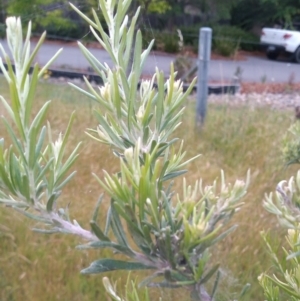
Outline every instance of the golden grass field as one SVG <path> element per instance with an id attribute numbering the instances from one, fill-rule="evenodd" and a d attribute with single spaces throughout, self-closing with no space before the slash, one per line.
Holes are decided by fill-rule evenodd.
<path id="1" fill-rule="evenodd" d="M 244 284 L 249 282 L 252 286 L 246 300 L 263 300 L 263 294 L 257 282 L 257 276 L 271 266 L 260 236 L 260 231 L 267 230 L 276 235 L 278 242 L 282 240 L 281 230 L 275 218 L 262 209 L 262 201 L 265 193 L 274 190 L 278 181 L 289 177 L 295 173 L 297 167 L 285 169 L 280 153 L 282 136 L 293 121 L 293 112 L 273 110 L 267 107 L 238 106 L 222 105 L 209 105 L 206 123 L 203 129 L 194 129 L 195 100 L 191 97 L 188 103 L 181 127 L 174 135 L 184 139 L 188 157 L 201 153 L 201 157 L 190 165 L 186 178 L 192 182 L 201 177 L 209 185 L 220 173 L 220 169 L 224 169 L 228 182 L 232 183 L 237 178 L 245 178 L 247 170 L 251 169 L 251 182 L 243 209 L 235 216 L 233 222 L 238 224 L 239 228 L 224 241 L 216 247 L 211 260 L 220 262 L 222 267 L 221 296 L 218 300 L 234 300 L 234 292 L 239 292 Z M 105 295 L 100 276 L 83 276 L 78 272 L 96 258 L 109 256 L 109 251 L 79 251 L 74 248 L 82 242 L 79 238 L 65 235 L 45 235 L 32 232 L 30 229 L 36 224 L 8 208 L 0 207 L 0 301 L 78 301 L 105 300 Z M 87 228 L 96 201 L 102 191 L 99 185 L 92 176 L 92 171 L 101 177 L 103 169 L 113 173 L 119 170 L 119 161 L 111 153 L 109 148 L 91 140 L 84 132 L 86 128 L 97 126 L 92 111 L 97 106 L 65 84 L 42 83 L 39 88 L 36 97 L 37 107 L 50 98 L 53 102 L 48 117 L 56 134 L 64 130 L 71 112 L 76 110 L 76 118 L 69 143 L 71 148 L 79 141 L 83 141 L 79 158 L 74 167 L 78 172 L 75 178 L 63 194 L 61 201 L 62 206 L 70 202 L 71 216 Z M 178 301 L 189 300 L 185 289 L 173 291 L 161 290 L 152 291 L 153 301 L 161 294 L 164 301 Z M 110 273 L 112 280 L 118 280 L 120 291 L 123 291 L 127 278 L 126 273 Z M 1 77 L 0 82 L 0 94 L 7 97 L 7 89 Z M 4 125 L 0 123 L 0 135 L 6 137 Z M 101 211 L 100 221 L 105 218 L 105 205 Z M 139 279 L 142 274 L 131 273 L 131 277 Z M 180 178 L 176 183 L 175 187 L 180 190 Z M 0 115 L 6 114 L 0 104 Z M 223 98 L 230 103 L 230 99 Z"/>

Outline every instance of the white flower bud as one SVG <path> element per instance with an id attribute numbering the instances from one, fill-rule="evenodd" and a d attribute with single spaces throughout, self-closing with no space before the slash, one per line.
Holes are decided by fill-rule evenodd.
<path id="1" fill-rule="evenodd" d="M 126 159 L 128 162 L 132 162 L 133 156 L 133 148 L 131 147 L 129 148 L 128 148 L 124 151 L 124 155 Z"/>
<path id="2" fill-rule="evenodd" d="M 137 120 L 141 122 L 144 116 L 144 108 L 145 107 L 141 106 L 138 111 L 136 115 Z"/>
<path id="3" fill-rule="evenodd" d="M 21 22 L 20 18 L 13 17 L 9 17 L 6 19 L 7 31 L 7 38 L 10 49 L 15 54 L 19 47 L 19 43 L 22 43 L 22 29 Z"/>
<path id="4" fill-rule="evenodd" d="M 174 82 L 174 89 L 177 90 L 182 90 L 182 81 L 180 80 L 178 80 Z"/>
<path id="5" fill-rule="evenodd" d="M 246 183 L 242 180 L 236 180 L 235 185 L 234 185 L 236 189 L 243 188 L 244 188 L 245 184 Z"/>
<path id="6" fill-rule="evenodd" d="M 60 151 L 62 144 L 62 133 L 60 133 L 56 141 L 52 144 L 53 146 L 53 154 L 54 152 L 55 161 L 57 161 Z"/>
<path id="7" fill-rule="evenodd" d="M 288 234 L 292 239 L 295 235 L 295 230 L 293 229 L 288 229 Z"/>
<path id="8" fill-rule="evenodd" d="M 101 87 L 99 87 L 100 93 L 100 94 L 104 100 L 109 100 L 110 98 L 110 85 L 109 83 L 105 83 L 105 85 Z"/>
<path id="9" fill-rule="evenodd" d="M 109 142 L 106 135 L 105 134 L 98 125 L 97 130 L 97 132 L 99 137 L 101 140 Z"/>

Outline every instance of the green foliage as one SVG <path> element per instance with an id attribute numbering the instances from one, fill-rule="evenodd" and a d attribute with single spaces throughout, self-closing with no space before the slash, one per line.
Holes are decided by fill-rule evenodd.
<path id="1" fill-rule="evenodd" d="M 47 31 L 48 35 L 67 38 L 81 38 L 88 30 L 86 24 L 79 19 L 74 17 L 74 14 L 67 3 L 63 1 L 45 0 L 47 1 L 41 0 L 26 1 L 18 0 L 10 0 L 5 9 L 7 15 L 18 15 L 24 20 L 31 20 L 34 33 L 39 33 L 45 30 Z M 82 6 L 86 9 L 86 3 Z"/>
<path id="2" fill-rule="evenodd" d="M 215 52 L 223 56 L 227 56 L 228 57 L 233 55 L 238 49 L 238 42 L 234 41 L 236 40 L 231 40 L 215 39 L 213 43 Z"/>
<path id="3" fill-rule="evenodd" d="M 250 31 L 256 27 L 261 27 L 268 24 L 273 26 L 274 16 L 276 13 L 277 8 L 270 2 L 272 1 L 265 2 L 261 0 L 241 0 L 234 5 L 231 10 L 231 16 L 230 21 L 231 25 L 241 28 L 247 31 Z"/>
<path id="4" fill-rule="evenodd" d="M 113 24 L 119 24 L 120 7 L 114 15 L 114 4 L 108 7 L 107 18 L 110 36 L 114 33 L 115 39 L 108 40 L 95 15 L 95 22 L 86 18 L 96 38 L 111 55 L 118 68 L 114 70 L 95 62 L 91 53 L 80 44 L 82 50 L 104 81 L 104 86 L 100 88 L 100 94 L 86 81 L 90 91 L 78 90 L 96 100 L 108 113 L 103 117 L 101 113 L 96 113 L 99 124 L 97 130 L 91 130 L 90 134 L 93 138 L 114 148 L 115 155 L 120 158 L 121 172 L 111 176 L 106 171 L 104 181 L 97 177 L 98 181 L 111 198 L 110 210 L 107 216 L 106 228 L 102 230 L 93 220 L 94 232 L 101 241 L 88 243 L 82 248 L 97 248 L 110 247 L 157 271 L 142 283 L 150 285 L 155 277 L 164 277 L 165 281 L 154 283 L 159 286 L 176 287 L 194 284 L 198 291 L 219 267 L 208 268 L 209 253 L 208 248 L 230 233 L 234 227 L 220 233 L 221 227 L 240 205 L 239 200 L 244 194 L 247 184 L 238 181 L 233 187 L 226 187 L 222 176 L 221 192 L 217 192 L 217 184 L 205 189 L 197 181 L 194 187 L 188 186 L 185 182 L 183 187 L 184 193 L 182 197 L 177 196 L 177 205 L 173 207 L 173 194 L 172 187 L 168 181 L 186 172 L 183 168 L 190 160 L 184 161 L 185 154 L 182 150 L 182 143 L 176 153 L 174 147 L 177 138 L 169 140 L 169 135 L 178 127 L 183 111 L 181 107 L 186 97 L 191 91 L 193 83 L 185 94 L 182 93 L 182 84 L 174 80 L 174 72 L 171 67 L 171 77 L 165 82 L 163 74 L 157 70 L 151 81 L 141 81 L 139 99 L 135 98 L 137 82 L 143 62 L 149 52 L 150 47 L 141 54 L 141 35 L 138 31 L 134 55 L 134 63 L 127 80 L 124 72 L 127 68 L 129 49 L 131 45 L 133 31 L 131 26 L 123 34 L 119 34 Z M 121 220 L 125 222 L 129 233 L 140 253 L 130 246 L 122 225 Z M 108 237 L 109 225 L 117 241 L 111 241 Z M 126 46 L 119 55 L 119 44 Z M 91 265 L 91 270 L 95 271 L 96 262 Z M 154 81 L 157 81 L 157 91 L 154 90 Z M 223 197 L 219 198 L 220 193 L 225 193 Z M 99 36 L 93 28 L 99 31 Z"/>
<path id="5" fill-rule="evenodd" d="M 276 8 L 276 11 L 271 20 L 279 22 L 278 21 L 282 23 L 284 27 L 293 27 L 293 18 L 298 16 L 300 12 L 299 5 L 300 4 L 299 0 L 262 0 L 262 3 L 271 5 Z"/>
<path id="6" fill-rule="evenodd" d="M 23 214 L 36 220 L 47 223 L 52 219 L 59 223 L 65 214 L 63 209 L 55 210 L 55 203 L 60 194 L 61 190 L 74 175 L 74 173 L 68 174 L 71 167 L 77 156 L 78 145 L 69 157 L 65 159 L 65 147 L 73 120 L 72 116 L 64 137 L 60 134 L 56 141 L 53 141 L 50 125 L 43 125 L 50 102 L 45 103 L 35 116 L 31 116 L 36 87 L 38 80 L 56 57 L 60 51 L 40 71 L 36 63 L 30 78 L 28 72 L 32 63 L 45 38 L 45 33 L 41 38 L 30 56 L 30 42 L 31 24 L 29 23 L 25 44 L 22 40 L 22 29 L 20 20 L 13 17 L 7 19 L 7 29 L 8 43 L 14 63 L 15 73 L 8 55 L 1 46 L 2 54 L 8 67 L 8 72 L 0 59 L 0 67 L 10 88 L 11 105 L 1 96 L 1 100 L 13 124 L 3 117 L 3 121 L 13 144 L 6 149 L 4 139 L 0 139 L 0 189 L 1 203 L 14 208 Z M 36 215 L 30 212 L 29 208 L 34 208 L 40 213 Z M 45 217 L 47 212 L 52 212 L 52 216 Z M 48 133 L 48 142 L 45 141 Z"/>
<path id="7" fill-rule="evenodd" d="M 289 165 L 297 163 L 299 164 L 300 162 L 300 122 L 296 122 L 291 125 L 286 134 L 283 141 L 283 148 L 282 153 L 283 151 L 283 158 L 286 164 Z"/>
<path id="8" fill-rule="evenodd" d="M 262 232 L 262 236 L 266 244 L 274 265 L 272 275 L 265 273 L 261 274 L 258 278 L 260 284 L 264 290 L 266 301 L 293 300 L 299 300 L 300 296 L 300 288 L 299 284 L 300 270 L 300 256 L 299 258 L 300 251 L 299 244 L 300 234 L 299 230 L 289 229 L 286 238 L 289 250 L 283 247 L 284 256 L 281 260 L 277 254 L 277 251 L 272 242 L 268 238 L 266 234 Z"/>
<path id="9" fill-rule="evenodd" d="M 65 37 L 70 37 L 75 36 L 73 32 L 77 30 L 78 33 L 78 26 L 75 22 L 70 19 L 65 18 L 65 17 L 62 10 L 55 10 L 53 11 L 48 12 L 46 16 L 40 20 L 39 25 L 41 27 L 46 30 L 48 34 L 53 35 Z"/>
<path id="10" fill-rule="evenodd" d="M 143 37 L 143 48 L 146 48 L 149 44 L 154 38 L 154 42 L 152 50 L 156 50 L 163 51 L 169 53 L 177 53 L 179 50 L 179 41 L 178 34 L 174 32 L 169 31 L 165 31 L 151 30 L 144 29 L 143 31 L 142 29 Z"/>
<path id="11" fill-rule="evenodd" d="M 171 9 L 170 1 L 166 0 L 137 0 L 140 6 L 141 4 L 142 9 L 144 9 L 146 13 L 150 12 L 151 13 L 155 13 L 162 14 Z"/>
<path id="12" fill-rule="evenodd" d="M 300 2 L 297 0 L 243 0 L 238 2 L 232 7 L 231 12 L 231 24 L 249 30 L 253 29 L 256 26 L 272 26 L 276 23 L 280 23 L 283 27 L 293 27 L 293 21 L 298 18 L 299 14 L 299 6 Z"/>
<path id="13" fill-rule="evenodd" d="M 219 45 L 222 43 L 229 43 L 227 44 L 231 46 L 231 49 L 235 49 L 238 47 L 243 50 L 248 51 L 258 50 L 259 38 L 253 34 L 234 26 L 215 26 L 211 29 L 213 29 L 213 46 L 217 50 Z"/>
<path id="14" fill-rule="evenodd" d="M 178 53 L 179 49 L 179 43 L 178 36 L 174 34 L 169 34 L 171 33 L 167 34 L 164 40 L 164 48 L 163 50 L 168 53 Z"/>
<path id="15" fill-rule="evenodd" d="M 300 220 L 300 171 L 298 171 L 296 177 L 292 177 L 287 181 L 281 181 L 277 186 L 275 194 L 266 195 L 265 200 L 263 204 L 265 209 L 276 216 L 281 224 L 288 229 L 286 238 L 289 249 L 283 247 L 284 257 L 282 261 L 277 254 L 272 242 L 271 242 L 264 233 L 263 236 L 270 256 L 273 260 L 275 268 L 274 274 L 270 276 L 269 273 L 264 273 L 259 277 L 259 281 L 264 290 L 267 301 L 275 301 L 290 298 L 287 300 L 299 300 L 300 296 L 299 278 L 300 276 L 300 234 L 299 230 Z M 284 140 L 284 146 L 283 151 L 285 162 L 289 165 L 299 163 L 299 136 L 300 130 L 299 123 L 295 122 L 290 128 Z"/>
<path id="16" fill-rule="evenodd" d="M 288 181 L 281 181 L 277 186 L 276 191 L 275 200 L 272 193 L 266 196 L 264 203 L 265 209 L 271 213 L 277 216 L 281 224 L 290 229 L 297 229 L 300 221 L 298 213 L 299 209 L 300 179 L 300 171 L 298 171 L 296 178 L 292 177 Z"/>
<path id="17" fill-rule="evenodd" d="M 175 81 L 175 72 L 171 65 L 170 76 L 166 81 L 163 73 L 157 69 L 151 80 L 141 80 L 141 74 L 144 63 L 151 49 L 153 42 L 143 52 L 142 47 L 142 35 L 139 30 L 135 36 L 135 27 L 139 13 L 139 8 L 130 21 L 126 14 L 132 1 L 99 0 L 99 5 L 108 28 L 108 34 L 103 28 L 95 10 L 92 11 L 93 21 L 71 3 L 72 8 L 90 25 L 90 30 L 103 48 L 108 52 L 114 64 L 113 69 L 104 63 L 99 62 L 83 44 L 78 43 L 81 50 L 104 84 L 98 90 L 84 77 L 87 90 L 71 85 L 99 105 L 95 113 L 99 126 L 88 130 L 88 135 L 100 143 L 110 146 L 119 163 L 119 172 L 111 174 L 105 171 L 103 179 L 94 175 L 108 196 L 109 209 L 106 213 L 106 222 L 104 227 L 98 224 L 98 216 L 106 198 L 101 194 L 90 224 L 91 231 L 83 229 L 76 220 L 71 221 L 67 208 L 58 208 L 58 198 L 75 173 L 69 171 L 77 157 L 79 143 L 67 157 L 65 150 L 74 118 L 72 114 L 64 135 L 60 134 L 54 142 L 49 122 L 45 127 L 44 121 L 50 102 L 46 102 L 36 114 L 32 113 L 34 94 L 37 83 L 53 59 L 40 70 L 36 64 L 32 76 L 28 75 L 29 68 L 44 39 L 44 34 L 31 55 L 29 41 L 31 27 L 29 23 L 26 41 L 22 44 L 22 29 L 20 19 L 7 18 L 7 36 L 15 68 L 14 72 L 8 55 L 1 48 L 8 67 L 8 72 L 0 60 L 0 66 L 10 88 L 10 103 L 1 98 L 13 125 L 4 118 L 4 123 L 12 143 L 7 149 L 4 144 L 4 139 L 0 139 L 0 202 L 45 225 L 35 231 L 46 233 L 58 232 L 74 234 L 86 239 L 87 243 L 78 248 L 110 249 L 127 257 L 130 261 L 108 258 L 97 260 L 81 272 L 85 274 L 101 273 L 114 270 L 139 270 L 148 269 L 154 273 L 142 281 L 140 285 L 151 285 L 170 288 L 189 287 L 193 298 L 212 300 L 218 283 L 218 275 L 211 293 L 207 292 L 205 285 L 219 269 L 219 263 L 211 261 L 211 248 L 235 229 L 236 225 L 227 225 L 231 218 L 242 206 L 241 198 L 245 195 L 249 182 L 249 172 L 245 181 L 236 180 L 233 185 L 227 184 L 222 171 L 219 185 L 215 180 L 211 186 L 204 186 L 201 179 L 196 181 L 194 185 L 189 185 L 184 178 L 182 194 L 174 193 L 173 180 L 184 174 L 189 163 L 198 157 L 185 159 L 186 153 L 183 149 L 183 141 L 173 137 L 173 132 L 180 126 L 186 98 L 192 90 L 195 79 L 184 94 L 181 81 Z M 128 65 L 133 51 L 133 64 Z"/>

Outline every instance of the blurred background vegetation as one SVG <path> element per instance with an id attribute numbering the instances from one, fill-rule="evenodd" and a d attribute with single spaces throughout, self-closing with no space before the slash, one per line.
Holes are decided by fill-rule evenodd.
<path id="1" fill-rule="evenodd" d="M 299 20 L 300 13 L 299 6 L 300 0 L 168 0 L 134 0 L 131 9 L 132 13 L 139 5 L 143 7 L 139 25 L 144 34 L 145 45 L 155 37 L 154 49 L 172 53 L 179 52 L 178 36 L 177 29 L 181 29 L 185 46 L 192 52 L 197 52 L 199 28 L 207 25 L 213 29 L 213 50 L 222 55 L 231 55 L 238 49 L 249 51 L 259 50 L 259 37 L 261 27 L 277 23 L 287 27 L 292 26 L 294 21 Z M 88 26 L 70 7 L 67 0 L 33 0 L 29 1 L 19 0 L 0 0 L 0 37 L 5 37 L 5 20 L 7 16 L 16 15 L 21 17 L 24 25 L 31 19 L 33 23 L 33 31 L 37 36 L 46 29 L 49 38 L 67 41 L 80 40 L 88 41 L 92 39 Z M 98 9 L 97 0 L 73 0 L 72 3 L 78 7 L 87 15 L 91 15 L 91 7 Z M 102 13 L 99 11 L 100 19 Z"/>

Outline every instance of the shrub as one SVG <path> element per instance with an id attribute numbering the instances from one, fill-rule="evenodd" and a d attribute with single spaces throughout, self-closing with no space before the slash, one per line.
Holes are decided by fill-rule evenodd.
<path id="1" fill-rule="evenodd" d="M 165 35 L 164 44 L 164 51 L 168 53 L 178 53 L 179 49 L 179 41 L 178 36 L 172 33 L 168 33 Z"/>
<path id="2" fill-rule="evenodd" d="M 258 37 L 251 33 L 243 30 L 237 27 L 225 25 L 226 26 L 217 26 L 213 27 L 213 42 L 214 47 L 216 47 L 214 44 L 217 40 L 223 41 L 227 41 L 233 43 L 230 45 L 235 45 L 235 48 L 238 44 L 240 49 L 248 51 L 251 51 L 259 49 L 259 37 Z M 217 44 L 219 45 L 218 41 Z"/>
<path id="3" fill-rule="evenodd" d="M 212 27 L 213 33 L 212 50 L 224 55 L 230 56 L 238 47 L 242 50 L 251 51 L 257 50 L 260 48 L 259 43 L 259 37 L 251 33 L 237 27 L 227 25 L 203 24 L 199 24 L 189 27 L 184 27 L 180 28 L 182 32 L 184 40 L 184 45 L 191 45 L 198 52 L 198 47 L 199 31 L 201 27 Z"/>
<path id="4" fill-rule="evenodd" d="M 96 90 L 85 77 L 87 90 L 71 85 L 76 89 L 96 102 L 101 109 L 95 112 L 99 125 L 94 129 L 88 130 L 88 135 L 100 143 L 110 146 L 119 164 L 119 171 L 114 174 L 105 173 L 103 178 L 95 177 L 108 197 L 100 196 L 90 224 L 92 230 L 86 230 L 75 220 L 71 220 L 68 208 L 60 208 L 59 202 L 63 189 L 75 175 L 72 166 L 78 155 L 80 143 L 68 154 L 66 147 L 74 118 L 72 113 L 65 133 L 56 136 L 52 133 L 50 124 L 43 125 L 51 101 L 47 102 L 33 115 L 34 96 L 37 83 L 58 53 L 41 70 L 36 63 L 30 77 L 28 71 L 45 38 L 44 33 L 30 56 L 30 42 L 31 27 L 29 23 L 25 44 L 22 43 L 21 20 L 14 17 L 7 18 L 7 33 L 8 43 L 15 66 L 15 72 L 6 51 L 1 48 L 8 67 L 8 72 L 0 59 L 0 67 L 10 88 L 10 102 L 0 98 L 11 120 L 4 118 L 4 124 L 11 139 L 7 148 L 4 139 L 0 139 L 0 203 L 10 207 L 39 223 L 36 231 L 43 233 L 66 233 L 76 235 L 87 241 L 79 249 L 111 249 L 124 257 L 101 258 L 91 263 L 89 267 L 82 270 L 82 274 L 95 274 L 116 270 L 148 270 L 153 273 L 140 284 L 173 288 L 188 287 L 193 298 L 212 300 L 217 288 L 219 264 L 210 260 L 211 248 L 235 229 L 235 225 L 226 226 L 229 221 L 242 205 L 241 198 L 245 195 L 249 177 L 246 182 L 238 180 L 232 185 L 226 183 L 223 171 L 218 185 L 217 180 L 210 186 L 204 186 L 200 179 L 190 186 L 183 180 L 183 195 L 175 194 L 172 181 L 186 172 L 184 167 L 198 157 L 186 159 L 182 141 L 172 137 L 172 133 L 181 123 L 184 102 L 195 84 L 195 79 L 184 94 L 181 81 L 175 81 L 175 73 L 172 65 L 169 78 L 166 82 L 163 73 L 157 70 L 152 79 L 139 82 L 143 65 L 153 43 L 142 52 L 142 34 L 138 30 L 134 41 L 136 23 L 139 13 L 139 9 L 129 23 L 126 13 L 131 1 L 125 0 L 119 2 L 108 0 L 100 0 L 99 4 L 108 26 L 108 35 L 103 29 L 94 10 L 92 20 L 75 7 L 71 6 L 90 26 L 91 32 L 110 55 L 115 67 L 111 68 L 106 64 L 100 63 L 82 43 L 78 43 L 81 50 L 97 73 L 102 77 L 104 85 Z M 104 201 L 109 204 L 105 226 L 101 227 L 98 222 L 98 215 Z M 104 284 L 108 292 L 114 297 L 110 283 L 104 277 Z M 206 285 L 210 280 L 214 284 L 211 292 Z M 133 300 L 140 300 L 134 292 Z M 141 89 L 137 98 L 137 86 Z M 131 55 L 134 62 L 129 66 Z"/>
<path id="5" fill-rule="evenodd" d="M 157 50 L 162 51 L 169 53 L 177 53 L 179 50 L 179 45 L 178 43 L 179 41 L 177 33 L 164 31 L 150 30 L 145 29 L 141 32 L 143 32 L 143 46 L 145 49 L 154 38 L 154 41 L 153 50 Z"/>
<path id="6" fill-rule="evenodd" d="M 238 49 L 238 43 L 234 41 L 230 40 L 219 39 L 215 39 L 213 42 L 214 46 L 213 48 L 215 52 L 221 55 L 228 57 L 233 55 Z"/>

